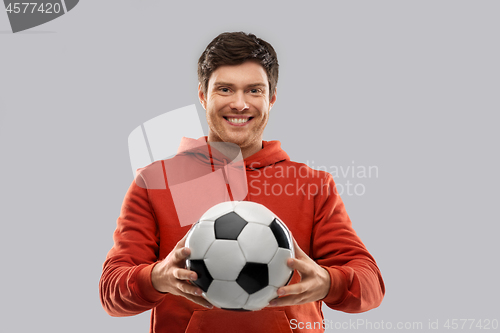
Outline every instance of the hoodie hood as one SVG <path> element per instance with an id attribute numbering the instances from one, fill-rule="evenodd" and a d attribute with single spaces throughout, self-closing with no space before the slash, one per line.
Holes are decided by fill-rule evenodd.
<path id="1" fill-rule="evenodd" d="M 201 162 L 220 167 L 226 165 L 235 159 L 240 151 L 236 145 L 219 143 L 224 145 L 224 153 L 222 149 L 217 149 L 218 142 L 208 145 L 206 136 L 196 139 L 183 137 L 180 145 L 178 149 L 177 155 L 190 155 Z M 278 141 L 262 141 L 263 148 L 256 153 L 244 159 L 244 163 L 247 171 L 263 168 L 277 163 L 283 161 L 289 161 L 290 159 L 286 152 L 281 149 L 281 143 Z"/>

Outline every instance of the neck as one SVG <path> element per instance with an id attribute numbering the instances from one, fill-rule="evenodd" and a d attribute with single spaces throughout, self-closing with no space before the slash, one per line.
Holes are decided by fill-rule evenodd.
<path id="1" fill-rule="evenodd" d="M 262 140 L 258 140 L 258 141 L 248 146 L 242 147 L 240 145 L 239 149 L 241 152 L 243 159 L 244 159 L 256 153 L 262 149 L 263 147 Z M 215 147 L 220 151 L 227 156 L 232 156 L 234 153 L 234 147 L 238 147 L 237 146 L 236 144 L 226 145 L 228 146 L 223 145 L 219 145 L 215 144 L 214 148 Z M 222 142 L 224 141 L 218 140 L 213 140 L 209 135 L 206 142 L 210 143 Z M 223 150 L 225 151 L 221 151 L 221 149 Z"/>
<path id="2" fill-rule="evenodd" d="M 242 155 L 243 159 L 252 155 L 256 153 L 262 149 L 262 141 L 260 141 L 258 145 L 256 145 L 248 147 L 241 148 Z"/>

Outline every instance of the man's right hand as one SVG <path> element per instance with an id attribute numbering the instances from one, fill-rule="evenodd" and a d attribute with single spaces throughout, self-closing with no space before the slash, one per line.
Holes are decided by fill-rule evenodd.
<path id="1" fill-rule="evenodd" d="M 207 308 L 212 308 L 213 306 L 201 296 L 202 290 L 198 287 L 189 283 L 189 279 L 193 281 L 198 278 L 196 272 L 194 272 L 184 268 L 186 260 L 190 254 L 190 249 L 185 246 L 185 240 L 187 235 L 185 235 L 176 245 L 175 247 L 164 260 L 156 264 L 152 271 L 151 277 L 154 288 L 159 291 L 164 293 L 167 292 L 176 295 L 182 296 L 198 304 Z"/>

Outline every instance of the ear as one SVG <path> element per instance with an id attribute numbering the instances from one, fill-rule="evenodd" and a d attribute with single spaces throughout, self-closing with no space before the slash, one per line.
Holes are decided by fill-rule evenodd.
<path id="1" fill-rule="evenodd" d="M 273 96 L 270 101 L 270 109 L 269 107 L 270 111 L 272 107 L 276 101 L 277 97 L 277 89 L 276 87 L 273 95 Z"/>
<path id="2" fill-rule="evenodd" d="M 207 103 L 205 95 L 203 92 L 202 86 L 201 83 L 199 83 L 198 88 L 198 94 L 199 100 L 204 109 L 206 110 L 206 105 Z"/>

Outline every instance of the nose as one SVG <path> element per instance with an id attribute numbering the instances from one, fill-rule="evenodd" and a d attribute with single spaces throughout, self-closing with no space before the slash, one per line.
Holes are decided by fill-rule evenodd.
<path id="1" fill-rule="evenodd" d="M 230 103 L 230 108 L 234 110 L 239 112 L 247 110 L 249 107 L 246 101 L 244 92 L 240 91 L 236 92 L 238 93 L 233 94 L 232 100 Z"/>

